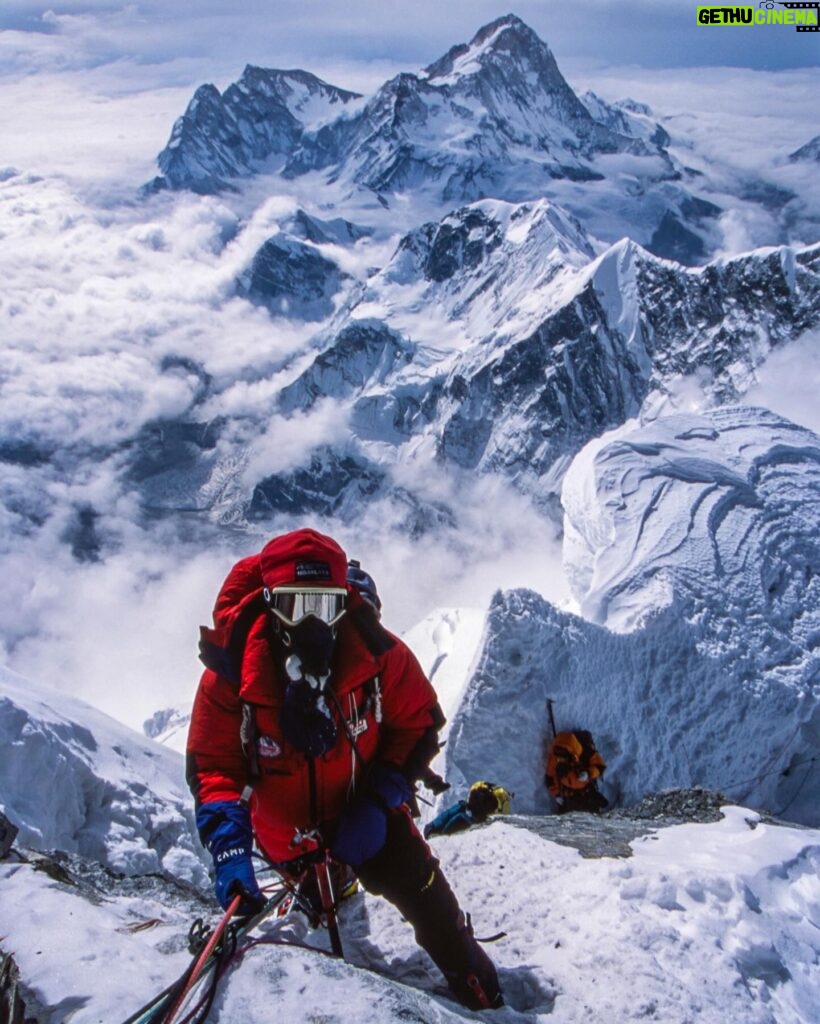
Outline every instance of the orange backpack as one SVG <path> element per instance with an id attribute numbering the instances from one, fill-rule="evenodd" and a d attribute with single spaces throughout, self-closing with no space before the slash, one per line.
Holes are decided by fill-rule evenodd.
<path id="1" fill-rule="evenodd" d="M 597 780 L 604 775 L 606 763 L 596 748 L 590 731 L 580 730 L 557 732 L 549 747 L 545 769 L 545 784 L 560 810 L 600 810 L 609 804 L 597 788 Z"/>

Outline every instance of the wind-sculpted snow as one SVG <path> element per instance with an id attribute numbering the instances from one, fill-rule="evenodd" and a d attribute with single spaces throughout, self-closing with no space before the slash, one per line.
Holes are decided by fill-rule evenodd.
<path id="1" fill-rule="evenodd" d="M 482 772 L 498 775 L 503 751 L 515 743 L 528 753 L 506 778 L 524 811 L 547 809 L 542 777 L 547 697 L 555 698 L 558 727 L 586 727 L 592 731 L 608 764 L 609 793 L 628 805 L 650 791 L 696 784 L 723 791 L 733 799 L 815 825 L 820 819 L 816 796 L 820 735 L 820 437 L 762 410 L 736 407 L 696 416 L 671 416 L 643 427 L 629 425 L 588 445 L 574 461 L 563 485 L 565 569 L 584 618 L 561 612 L 527 591 L 498 595 L 492 609 L 483 656 L 450 733 L 447 766 L 467 781 Z"/>
<path id="2" fill-rule="evenodd" d="M 630 634 L 619 634 L 558 609 L 531 591 L 499 592 L 490 609 L 483 651 L 450 730 L 445 754 L 447 776 L 458 792 L 476 778 L 497 779 L 515 793 L 514 807 L 523 815 L 551 811 L 542 773 L 549 733 L 546 699 L 553 698 L 557 728 L 589 728 L 607 764 L 603 790 L 613 802 L 629 807 L 649 793 L 694 785 L 720 790 L 733 802 L 767 810 L 789 820 L 817 825 L 820 817 L 816 798 L 820 728 L 817 694 L 811 695 L 811 656 L 806 658 L 803 688 L 764 671 L 767 630 L 750 628 L 743 659 L 714 630 L 706 607 L 680 598 Z M 749 673 L 757 659 L 759 675 Z"/>
<path id="3" fill-rule="evenodd" d="M 185 785 L 183 758 L 177 753 L 146 740 L 84 703 L 34 685 L 4 668 L 0 671 L 0 807 L 20 831 L 18 843 L 41 850 L 58 849 L 96 860 L 115 871 L 131 875 L 163 871 L 203 885 L 207 877 L 204 856 L 196 838 L 191 799 Z"/>
<path id="4" fill-rule="evenodd" d="M 641 817 L 641 807 L 611 820 L 571 814 L 557 821 L 532 815 L 525 765 L 537 776 L 544 710 L 526 702 L 537 695 L 525 671 L 552 665 L 558 715 L 564 719 L 580 707 L 594 667 L 648 668 L 652 661 L 623 646 L 630 639 L 609 634 L 611 646 L 600 643 L 604 631 L 557 612 L 534 595 L 518 591 L 495 600 L 480 674 L 492 670 L 496 654 L 509 662 L 491 687 L 467 689 L 450 736 L 459 757 L 448 757 L 454 787 L 444 801 L 464 795 L 461 767 L 469 779 L 492 776 L 514 790 L 513 815 L 457 835 L 432 839 L 433 849 L 479 936 L 497 936 L 491 946 L 507 1005 L 494 1016 L 501 1021 L 544 1022 L 677 1020 L 698 1019 L 710 1024 L 802 1024 L 812 1018 L 817 993 L 820 832 L 766 821 L 748 808 L 712 798 L 713 813 L 678 824 Z M 52 858 L 31 854 L 32 830 L 25 824 L 10 855 L 0 863 L 4 950 L 14 950 L 28 1018 L 94 1024 L 131 1015 L 177 978 L 189 964 L 187 935 L 195 919 L 213 925 L 220 914 L 203 877 L 200 891 L 160 875 L 137 878 L 147 867 L 139 845 L 120 842 L 118 866 L 125 878 L 93 863 L 93 853 Z M 395 1020 L 454 1023 L 476 1018 L 446 995 L 440 975 L 417 944 L 406 920 L 385 900 L 361 891 L 342 902 L 338 917 L 346 958 L 330 957 L 327 935 L 295 911 L 256 926 L 250 943 L 222 974 L 209 1018 L 216 1022 L 267 1022 L 274 1004 L 284 1019 L 356 1020 L 371 1024 Z M 118 821 L 139 819 L 147 802 L 175 792 L 178 759 L 156 748 L 141 789 L 121 768 L 126 757 L 138 760 L 148 747 L 88 707 L 6 675 L 0 717 L 4 749 L 19 763 L 11 719 L 23 722 L 29 769 L 4 773 L 0 786 L 5 808 L 19 823 L 31 819 L 30 801 L 53 816 L 53 843 L 71 849 L 76 826 L 66 807 L 74 790 L 89 792 L 88 765 L 119 794 Z M 668 762 L 680 757 L 681 739 L 661 712 L 632 719 L 642 709 L 630 686 L 603 696 L 601 714 L 618 720 L 619 747 L 591 710 L 585 717 L 608 753 L 610 782 L 629 767 L 632 740 L 643 731 L 664 739 Z M 449 612 L 438 627 L 429 622 L 441 674 L 450 671 L 453 637 L 480 637 L 484 615 Z M 565 632 L 575 632 L 577 687 L 560 664 Z M 495 712 L 495 729 L 487 735 L 487 711 Z M 502 688 L 520 686 L 516 702 Z M 652 803 L 667 808 L 674 802 L 662 796 Z M 732 749 L 731 736 L 722 736 L 722 749 Z"/>
<path id="5" fill-rule="evenodd" d="M 820 437 L 767 412 L 746 407 L 726 407 L 698 416 L 669 416 L 644 426 L 629 425 L 590 444 L 577 457 L 565 478 L 562 496 L 565 518 L 564 560 L 567 576 L 584 617 L 620 631 L 632 629 L 675 598 L 694 601 L 705 635 L 715 634 L 710 646 L 733 652 L 749 684 L 776 677 L 799 688 L 809 685 L 820 669 L 820 654 L 815 650 L 820 624 Z M 748 648 L 750 634 L 761 649 L 757 660 Z"/>
<path id="6" fill-rule="evenodd" d="M 507 1007 L 492 1014 L 492 1020 L 522 1024 L 577 1024 L 578 1020 L 624 1022 L 697 1020 L 709 1024 L 803 1024 L 812 1019 L 817 995 L 818 832 L 767 823 L 747 809 L 724 805 L 722 820 L 668 827 L 648 821 L 626 847 L 589 858 L 540 834 L 543 819 L 515 817 L 454 836 L 433 839 L 434 850 L 480 936 L 499 936 L 489 947 L 498 969 Z M 88 1024 L 121 1020 L 165 989 L 188 965 L 186 934 L 194 917 L 210 920 L 202 904 L 158 885 L 138 898 L 109 883 L 106 899 L 89 901 L 84 886 L 53 880 L 25 864 L 0 863 L 6 940 L 20 966 L 27 1011 L 39 1019 Z M 448 1024 L 478 1019 L 444 995 L 439 974 L 414 942 L 412 930 L 389 903 L 361 892 L 341 905 L 339 917 L 346 961 L 298 946 L 300 942 L 328 952 L 325 932 L 309 929 L 301 913 L 269 918 L 254 930 L 251 943 L 223 974 L 208 1019 L 214 1022 L 269 1022 L 273 1005 L 282 1020 L 372 1024 L 400 1021 Z M 592 833 L 605 822 L 563 820 L 564 829 Z"/>

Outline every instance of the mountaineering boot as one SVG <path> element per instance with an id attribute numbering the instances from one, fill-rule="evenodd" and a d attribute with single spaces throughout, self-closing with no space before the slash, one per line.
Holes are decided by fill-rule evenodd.
<path id="1" fill-rule="evenodd" d="M 456 946 L 449 951 L 450 962 L 458 962 L 456 968 L 448 970 L 439 960 L 438 964 L 448 983 L 449 988 L 461 1003 L 470 1009 L 496 1009 L 505 1005 L 494 964 L 475 938 L 471 926 L 468 921 L 460 934 Z"/>

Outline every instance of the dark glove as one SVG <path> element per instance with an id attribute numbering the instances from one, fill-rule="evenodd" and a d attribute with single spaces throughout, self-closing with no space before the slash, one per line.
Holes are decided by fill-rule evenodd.
<path id="1" fill-rule="evenodd" d="M 393 766 L 383 763 L 376 763 L 371 768 L 364 793 L 353 801 L 342 814 L 339 820 L 331 847 L 331 852 L 335 858 L 356 869 L 380 852 L 386 841 L 388 812 L 398 807 L 412 797 L 413 790 L 403 773 Z"/>
<path id="2" fill-rule="evenodd" d="M 265 901 L 256 881 L 252 860 L 253 836 L 248 806 L 240 801 L 221 801 L 202 805 L 197 812 L 196 820 L 202 842 L 212 855 L 215 868 L 215 894 L 223 909 L 227 909 L 235 895 L 240 894 L 244 897 L 237 910 L 239 916 L 251 916 L 263 908 Z"/>
<path id="3" fill-rule="evenodd" d="M 372 795 L 388 809 L 393 809 L 412 799 L 414 792 L 413 788 L 404 774 L 393 765 L 383 762 L 375 762 L 370 769 L 367 781 L 367 795 Z"/>

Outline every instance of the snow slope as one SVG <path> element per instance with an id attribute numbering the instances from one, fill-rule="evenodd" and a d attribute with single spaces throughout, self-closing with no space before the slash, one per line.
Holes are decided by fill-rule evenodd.
<path id="1" fill-rule="evenodd" d="M 766 410 L 727 406 L 698 415 L 672 415 L 643 426 L 630 423 L 591 442 L 574 462 L 563 483 L 562 504 L 565 511 L 564 561 L 567 575 L 584 617 L 620 632 L 633 628 L 679 594 L 690 594 L 712 619 L 719 615 L 724 631 L 744 631 L 743 644 L 765 630 L 769 654 L 758 670 L 806 684 L 820 672 L 816 642 L 820 629 L 820 436 Z"/>
<path id="2" fill-rule="evenodd" d="M 0 809 L 20 830 L 19 843 L 41 849 L 58 849 L 93 859 L 118 872 L 137 874 L 163 871 L 200 884 L 205 880 L 205 857 L 196 837 L 191 801 L 184 779 L 184 764 L 180 755 L 135 733 L 91 706 L 25 679 L 0 666 Z"/>
<path id="3" fill-rule="evenodd" d="M 505 933 L 491 945 L 508 1003 L 491 1017 L 502 1024 L 578 1024 L 582 1021 L 661 1021 L 668 1024 L 809 1024 L 820 993 L 820 944 L 816 924 L 820 910 L 820 831 L 770 823 L 740 806 L 725 806 L 722 821 L 652 829 L 632 841 L 629 857 L 618 851 L 592 859 L 538 834 L 538 818 L 523 816 L 517 798 L 513 816 L 453 837 L 433 839 L 435 851 L 480 936 Z M 0 866 L 3 949 L 13 952 L 23 978 L 29 1011 L 38 1023 L 95 1024 L 122 1021 L 180 974 L 187 961 L 186 934 L 193 917 L 218 917 L 196 897 L 153 877 L 130 879 L 130 889 L 114 874 L 82 872 L 79 859 L 63 858 L 64 872 L 31 854 L 22 842 Z M 214 1022 L 287 1020 L 387 1024 L 398 1019 L 442 1023 L 477 1018 L 446 998 L 435 970 L 414 942 L 411 929 L 386 902 L 360 893 L 343 904 L 340 918 L 347 964 L 300 948 L 260 944 L 246 951 L 222 982 L 209 1020 Z M 21 681 L 3 676 L 4 707 L 13 687 L 16 712 L 32 732 L 43 727 L 42 700 L 54 706 L 48 717 L 71 739 L 94 733 L 103 749 L 105 731 L 96 712 L 27 683 L 29 714 L 22 709 Z M 304 941 L 328 950 L 325 934 L 309 932 L 302 916 L 293 915 L 260 926 L 258 938 Z M 175 757 L 157 758 L 151 782 L 157 794 L 175 792 Z M 138 811 L 138 797 L 131 791 L 130 803 L 100 807 L 99 833 L 115 830 L 123 813 Z M 20 773 L 4 777 L 2 791 L 9 810 L 22 805 L 30 780 Z M 102 755 L 94 764 L 100 779 L 113 788 L 121 783 L 122 765 Z M 60 748 L 52 746 L 51 778 L 59 766 L 64 782 L 83 773 L 79 760 L 59 762 Z M 148 867 L 143 852 L 121 845 L 121 866 L 137 875 Z M 521 747 L 508 745 L 504 758 L 492 764 L 505 779 L 513 776 Z M 119 729 L 116 744 L 133 756 L 144 756 L 145 744 Z M 178 815 L 174 800 L 155 795 L 156 805 Z M 65 845 L 71 834 L 62 831 L 53 841 Z M 470 751 L 476 760 L 489 753 L 482 747 Z"/>

